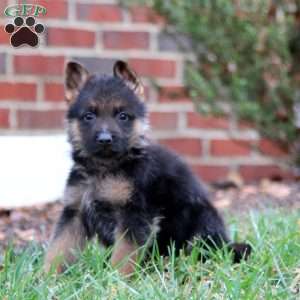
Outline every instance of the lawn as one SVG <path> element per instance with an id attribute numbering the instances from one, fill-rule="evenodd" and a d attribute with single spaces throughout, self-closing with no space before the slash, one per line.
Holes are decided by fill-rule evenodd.
<path id="1" fill-rule="evenodd" d="M 249 260 L 238 265 L 232 265 L 229 253 L 223 253 L 219 252 L 212 254 L 212 258 L 203 263 L 195 259 L 199 249 L 195 248 L 190 256 L 181 255 L 176 258 L 172 255 L 167 258 L 163 258 L 154 253 L 149 262 L 141 267 L 137 266 L 135 274 L 129 279 L 121 276 L 106 262 L 111 250 L 99 250 L 99 246 L 95 243 L 91 243 L 81 255 L 77 264 L 70 267 L 62 274 L 58 275 L 52 274 L 48 275 L 42 274 L 41 270 L 43 255 L 43 247 L 32 244 L 22 252 L 14 250 L 11 245 L 3 255 L 0 270 L 0 299 L 10 300 L 53 299 L 160 299 L 294 299 L 300 299 L 299 288 L 300 282 L 296 282 L 297 270 L 300 274 L 300 210 L 291 211 L 275 209 L 262 212 L 252 212 L 242 216 L 233 218 L 229 213 L 226 219 L 232 237 L 236 240 L 248 240 L 254 248 L 253 254 Z"/>

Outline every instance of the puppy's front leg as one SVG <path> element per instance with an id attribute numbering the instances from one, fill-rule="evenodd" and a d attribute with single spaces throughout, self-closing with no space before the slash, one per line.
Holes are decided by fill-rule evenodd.
<path id="1" fill-rule="evenodd" d="M 134 271 L 135 265 L 137 258 L 137 248 L 138 250 L 137 244 L 132 241 L 130 241 L 125 235 L 121 235 L 120 233 L 116 234 L 116 243 L 115 243 L 111 259 L 112 266 L 117 267 L 118 267 L 121 274 L 126 275 L 132 274 Z"/>
<path id="2" fill-rule="evenodd" d="M 78 210 L 67 206 L 64 208 L 56 227 L 45 258 L 44 266 L 44 270 L 48 273 L 52 266 L 55 266 L 57 272 L 62 272 L 62 267 L 64 262 L 69 264 L 75 261 L 74 251 L 83 249 L 86 243 L 87 238 L 86 233 L 79 214 Z"/>
<path id="3" fill-rule="evenodd" d="M 116 242 L 111 258 L 113 267 L 120 264 L 119 270 L 122 274 L 127 275 L 133 273 L 137 261 L 138 251 L 141 246 L 149 247 L 152 243 L 154 239 L 153 238 L 159 229 L 158 224 L 158 219 L 145 211 L 145 210 L 134 204 L 139 202 L 137 198 L 136 202 L 134 199 L 126 205 L 120 214 L 119 225 L 115 238 Z"/>

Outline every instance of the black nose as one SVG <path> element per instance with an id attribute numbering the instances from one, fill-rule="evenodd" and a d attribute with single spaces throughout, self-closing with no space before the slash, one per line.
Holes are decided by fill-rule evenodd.
<path id="1" fill-rule="evenodd" d="M 102 132 L 98 134 L 96 138 L 97 143 L 104 145 L 108 145 L 112 143 L 112 135 L 110 133 L 106 132 Z"/>

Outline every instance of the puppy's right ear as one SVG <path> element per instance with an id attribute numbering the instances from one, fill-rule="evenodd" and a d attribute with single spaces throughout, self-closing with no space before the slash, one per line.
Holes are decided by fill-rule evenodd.
<path id="1" fill-rule="evenodd" d="M 136 73 L 129 67 L 127 63 L 121 60 L 117 60 L 119 61 L 116 61 L 113 67 L 113 72 L 115 77 L 121 78 L 126 84 L 129 88 L 131 88 L 134 92 L 140 96 L 143 96 L 144 90 L 143 86 Z"/>
<path id="2" fill-rule="evenodd" d="M 65 98 L 68 104 L 72 103 L 76 98 L 79 93 L 80 89 L 82 88 L 89 76 L 89 72 L 80 64 L 72 61 L 67 63 L 65 70 Z"/>

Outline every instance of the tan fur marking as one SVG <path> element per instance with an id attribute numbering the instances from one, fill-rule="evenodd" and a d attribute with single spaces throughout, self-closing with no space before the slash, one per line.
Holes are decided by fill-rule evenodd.
<path id="1" fill-rule="evenodd" d="M 146 137 L 147 131 L 149 126 L 147 120 L 142 120 L 136 119 L 133 126 L 133 131 L 129 141 L 131 149 L 135 147 L 138 148 L 142 148 L 148 145 L 148 139 L 144 137 Z"/>
<path id="2" fill-rule="evenodd" d="M 99 196 L 103 201 L 107 201 L 113 204 L 118 204 L 123 205 L 130 201 L 133 191 L 133 184 L 125 178 L 124 177 L 120 175 L 121 176 L 108 176 L 103 179 L 102 178 L 98 184 L 96 184 L 96 191 Z"/>
<path id="3" fill-rule="evenodd" d="M 108 101 L 106 101 L 100 102 L 95 100 L 96 108 L 100 111 L 113 112 L 111 111 L 116 110 L 122 107 L 123 107 L 124 103 L 123 104 L 122 100 L 115 98 L 113 98 Z"/>
<path id="4" fill-rule="evenodd" d="M 116 244 L 115 244 L 111 259 L 112 266 L 117 267 L 118 267 L 120 273 L 124 275 L 128 275 L 133 273 L 135 268 L 135 264 L 137 260 L 137 251 L 138 247 L 134 243 L 129 241 L 124 237 L 117 233 L 116 238 Z"/>
<path id="5" fill-rule="evenodd" d="M 56 238 L 52 238 L 45 258 L 44 265 L 44 271 L 49 272 L 52 266 L 55 266 L 57 273 L 62 271 L 63 262 L 70 263 L 74 262 L 76 259 L 74 252 L 76 250 L 82 250 L 86 243 L 86 239 L 81 222 L 79 218 L 76 218 L 62 230 Z"/>
<path id="6" fill-rule="evenodd" d="M 68 122 L 68 132 L 69 140 L 75 150 L 82 150 L 82 140 L 81 133 L 79 127 L 79 123 L 77 120 L 73 120 L 73 121 Z"/>
<path id="7" fill-rule="evenodd" d="M 112 99 L 110 102 L 106 103 L 106 106 L 111 108 L 109 109 L 116 109 L 116 110 L 121 108 L 121 106 L 122 108 L 124 104 L 122 100 L 118 99 L 114 99 L 116 98 Z"/>
<path id="8" fill-rule="evenodd" d="M 78 90 L 74 89 L 66 89 L 65 92 L 65 99 L 67 103 L 68 104 L 69 104 L 74 101 L 74 100 L 77 96 L 78 94 Z"/>
<path id="9" fill-rule="evenodd" d="M 134 123 L 134 132 L 139 135 L 144 135 L 147 131 L 149 128 L 148 120 L 143 120 L 137 119 Z"/>
<path id="10" fill-rule="evenodd" d="M 78 137 L 81 138 L 81 136 L 79 128 L 79 124 L 77 120 L 73 120 L 68 123 L 69 127 L 69 131 L 73 134 L 71 135 L 75 137 L 74 138 Z"/>
<path id="11" fill-rule="evenodd" d="M 63 201 L 64 205 L 71 205 L 77 207 L 75 208 L 79 208 L 86 190 L 86 187 L 82 184 L 75 186 L 67 186 L 64 193 Z"/>
<path id="12" fill-rule="evenodd" d="M 145 93 L 144 89 L 145 90 L 143 85 L 141 81 L 140 80 L 138 81 L 139 83 L 136 89 L 135 90 L 136 94 L 139 96 L 141 101 L 145 101 Z"/>
<path id="13" fill-rule="evenodd" d="M 90 99 L 88 103 L 90 104 L 88 104 L 89 110 L 93 111 L 97 110 L 98 104 L 97 105 L 97 100 L 93 99 L 92 100 Z"/>

